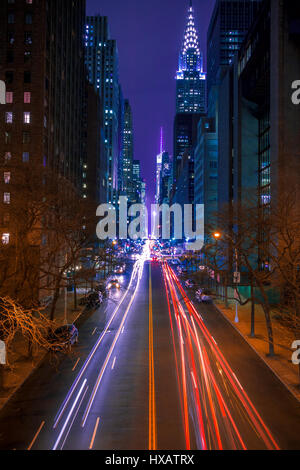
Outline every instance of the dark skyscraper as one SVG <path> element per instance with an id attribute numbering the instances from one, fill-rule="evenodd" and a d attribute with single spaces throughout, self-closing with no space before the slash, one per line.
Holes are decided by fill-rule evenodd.
<path id="1" fill-rule="evenodd" d="M 197 141 L 197 128 L 199 120 L 203 115 L 199 114 L 181 113 L 176 115 L 175 119 L 174 128 L 174 154 L 175 156 L 174 160 L 173 176 L 175 183 L 180 174 L 181 162 L 184 154 L 187 152 L 190 154 L 193 147 Z"/>
<path id="2" fill-rule="evenodd" d="M 115 202 L 118 194 L 119 172 L 118 164 L 119 162 L 119 99 L 120 95 L 119 84 L 119 68 L 117 44 L 115 40 L 110 39 L 107 18 L 99 16 L 87 17 L 85 45 L 86 47 L 86 63 L 88 71 L 89 80 L 99 92 L 102 98 L 103 104 L 103 121 L 105 138 L 108 154 L 108 172 L 107 176 L 108 182 L 108 202 Z"/>
<path id="3" fill-rule="evenodd" d="M 234 55 L 240 48 L 256 14 L 260 5 L 260 0 L 217 0 L 210 23 L 207 40 L 207 88 L 209 97 L 212 86 L 217 85 L 222 77 L 222 71 L 228 67 L 233 61 Z"/>
<path id="4" fill-rule="evenodd" d="M 107 181 L 106 177 L 107 171 L 107 158 L 106 147 L 104 142 L 103 121 L 103 110 L 101 98 L 92 85 L 87 82 L 86 97 L 86 114 L 85 118 L 86 134 L 86 154 L 83 166 L 83 179 L 82 183 L 83 193 L 83 197 L 98 204 L 107 202 Z"/>

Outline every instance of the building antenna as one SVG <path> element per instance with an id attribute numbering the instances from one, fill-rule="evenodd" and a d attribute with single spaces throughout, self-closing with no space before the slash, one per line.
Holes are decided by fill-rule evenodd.
<path id="1" fill-rule="evenodd" d="M 162 154 L 164 149 L 163 133 L 163 127 L 161 127 L 160 142 L 160 154 Z"/>

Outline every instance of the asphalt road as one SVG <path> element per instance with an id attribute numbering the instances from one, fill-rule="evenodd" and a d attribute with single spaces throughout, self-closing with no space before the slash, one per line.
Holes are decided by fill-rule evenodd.
<path id="1" fill-rule="evenodd" d="M 80 339 L 71 356 L 61 358 L 56 364 L 44 361 L 0 412 L 0 449 L 24 449 L 41 450 L 56 449 L 153 450 L 218 449 L 300 449 L 300 405 L 297 401 L 214 306 L 191 303 L 174 273 L 167 267 L 141 259 L 124 279 L 121 291 L 112 295 L 110 300 L 80 325 Z"/>

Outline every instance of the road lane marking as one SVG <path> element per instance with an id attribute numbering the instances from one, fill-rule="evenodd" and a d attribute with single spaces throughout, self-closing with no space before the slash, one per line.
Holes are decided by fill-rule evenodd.
<path id="1" fill-rule="evenodd" d="M 80 360 L 80 358 L 78 358 L 72 370 L 72 371 L 76 371 L 75 370 Z"/>
<path id="2" fill-rule="evenodd" d="M 155 383 L 154 368 L 153 333 L 153 314 L 152 291 L 152 277 L 151 264 L 149 264 L 149 450 L 156 450 L 156 421 L 155 398 Z"/>
<path id="3" fill-rule="evenodd" d="M 96 333 L 97 329 L 97 327 L 93 330 L 92 335 L 93 337 L 95 333 Z"/>
<path id="4" fill-rule="evenodd" d="M 43 421 L 40 426 L 33 439 L 27 450 L 30 451 L 34 445 L 41 431 L 45 424 L 45 421 Z"/>
<path id="5" fill-rule="evenodd" d="M 112 367 L 111 370 L 114 370 L 116 361 L 116 356 L 113 361 Z"/>
<path id="6" fill-rule="evenodd" d="M 99 425 L 100 421 L 100 420 L 99 416 L 96 421 L 96 423 L 93 434 L 91 442 L 89 448 L 89 450 L 92 450 L 93 449 L 95 440 Z"/>

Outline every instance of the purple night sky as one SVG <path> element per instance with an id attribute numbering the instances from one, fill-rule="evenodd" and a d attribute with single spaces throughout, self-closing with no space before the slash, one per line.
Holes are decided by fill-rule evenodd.
<path id="1" fill-rule="evenodd" d="M 188 0 L 87 0 L 87 15 L 101 14 L 108 17 L 112 39 L 116 39 L 118 44 L 120 65 L 120 79 L 123 89 L 124 97 L 129 99 L 133 109 L 135 154 L 134 158 L 141 160 L 142 176 L 146 179 L 148 203 L 153 201 L 155 189 L 155 158 L 159 151 L 160 133 L 160 127 L 164 126 L 165 138 L 165 149 L 173 156 L 173 123 L 175 112 L 175 75 L 178 64 L 178 55 L 181 47 L 189 2 Z M 205 58 L 207 29 L 215 0 L 193 0 L 196 19 L 196 25 L 199 31 L 200 46 Z"/>

